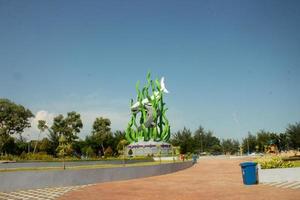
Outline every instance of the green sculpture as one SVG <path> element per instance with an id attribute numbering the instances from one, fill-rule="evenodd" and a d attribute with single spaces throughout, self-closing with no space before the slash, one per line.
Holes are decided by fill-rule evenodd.
<path id="1" fill-rule="evenodd" d="M 166 116 L 167 109 L 163 100 L 164 93 L 168 93 L 164 83 L 164 76 L 159 83 L 158 79 L 154 80 L 156 81 L 151 80 L 151 75 L 149 72 L 147 75 L 147 84 L 140 90 L 138 81 L 136 85 L 137 97 L 137 102 L 135 103 L 131 99 L 131 117 L 130 121 L 126 130 L 126 138 L 130 143 L 134 142 L 143 141 L 167 142 L 170 137 L 170 127 L 169 122 Z"/>

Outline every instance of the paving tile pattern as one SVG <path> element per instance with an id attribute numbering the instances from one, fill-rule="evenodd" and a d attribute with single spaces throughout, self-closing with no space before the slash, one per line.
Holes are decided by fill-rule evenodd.
<path id="1" fill-rule="evenodd" d="M 0 200 L 52 200 L 56 199 L 66 193 L 72 191 L 80 190 L 91 185 L 83 185 L 81 186 L 76 186 L 60 187 L 50 188 L 38 189 L 26 190 L 22 191 L 10 192 L 6 193 L 0 192 Z"/>
<path id="2" fill-rule="evenodd" d="M 279 188 L 289 188 L 295 190 L 300 190 L 300 181 L 284 181 L 282 182 L 277 182 L 265 183 L 261 183 L 264 185 L 271 186 Z"/>
<path id="3" fill-rule="evenodd" d="M 171 174 L 146 178 L 132 180 L 112 182 L 98 184 L 76 191 L 67 192 L 62 196 L 57 199 L 62 200 L 136 200 L 200 200 L 204 199 L 225 200 L 270 200 L 274 199 L 287 200 L 298 200 L 300 196 L 300 190 L 298 189 L 298 183 L 278 183 L 277 187 L 260 184 L 258 185 L 244 185 L 242 181 L 241 169 L 239 163 L 250 160 L 228 159 L 213 159 L 201 160 L 197 164 L 190 168 Z"/>

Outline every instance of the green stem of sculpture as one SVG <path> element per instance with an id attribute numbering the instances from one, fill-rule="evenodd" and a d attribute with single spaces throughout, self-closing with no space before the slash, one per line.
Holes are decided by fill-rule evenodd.
<path id="1" fill-rule="evenodd" d="M 131 100 L 131 108 L 135 105 L 137 105 L 132 112 L 131 119 L 126 130 L 126 138 L 129 143 L 136 142 L 141 139 L 145 141 L 151 140 L 156 141 L 163 141 L 167 142 L 170 137 L 170 128 L 169 123 L 166 116 L 166 111 L 163 100 L 163 95 L 164 93 L 161 85 L 157 78 L 155 81 L 151 80 L 151 74 L 147 72 L 147 84 L 140 90 L 139 86 L 140 82 L 138 81 L 136 85 L 137 99 L 137 103 L 135 104 Z M 137 123 L 137 113 L 140 113 L 140 117 Z M 149 93 L 150 86 L 151 88 L 150 92 L 153 94 Z"/>

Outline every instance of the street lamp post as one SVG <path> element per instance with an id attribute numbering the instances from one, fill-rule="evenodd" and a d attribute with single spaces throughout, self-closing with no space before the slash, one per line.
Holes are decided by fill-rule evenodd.
<path id="1" fill-rule="evenodd" d="M 123 143 L 123 166 L 125 166 L 125 145 Z"/>
<path id="2" fill-rule="evenodd" d="M 249 139 L 247 137 L 247 146 L 248 156 L 250 154 L 249 151 Z"/>

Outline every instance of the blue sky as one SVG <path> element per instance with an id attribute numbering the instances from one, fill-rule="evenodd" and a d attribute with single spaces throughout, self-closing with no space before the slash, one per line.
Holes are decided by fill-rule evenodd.
<path id="1" fill-rule="evenodd" d="M 173 133 L 185 126 L 194 130 L 200 125 L 215 132 L 218 137 L 224 138 L 228 137 L 242 139 L 248 131 L 255 132 L 261 129 L 279 132 L 284 131 L 288 123 L 294 123 L 300 120 L 300 1 L 261 0 L 195 1 L 60 1 L 28 1 L 0 0 L 0 97 L 8 98 L 29 108 L 40 118 L 50 121 L 53 116 L 73 110 L 81 113 L 85 126 L 80 136 L 83 137 L 90 132 L 93 120 L 99 116 L 110 117 L 113 129 L 124 129 L 129 119 L 129 100 L 136 97 L 135 84 L 137 80 L 145 81 L 146 72 L 150 69 L 153 78 L 165 76 L 167 89 L 171 92 L 166 95 L 166 102 L 169 108 L 169 115 Z M 26 131 L 32 137 L 36 137 L 36 128 Z"/>

